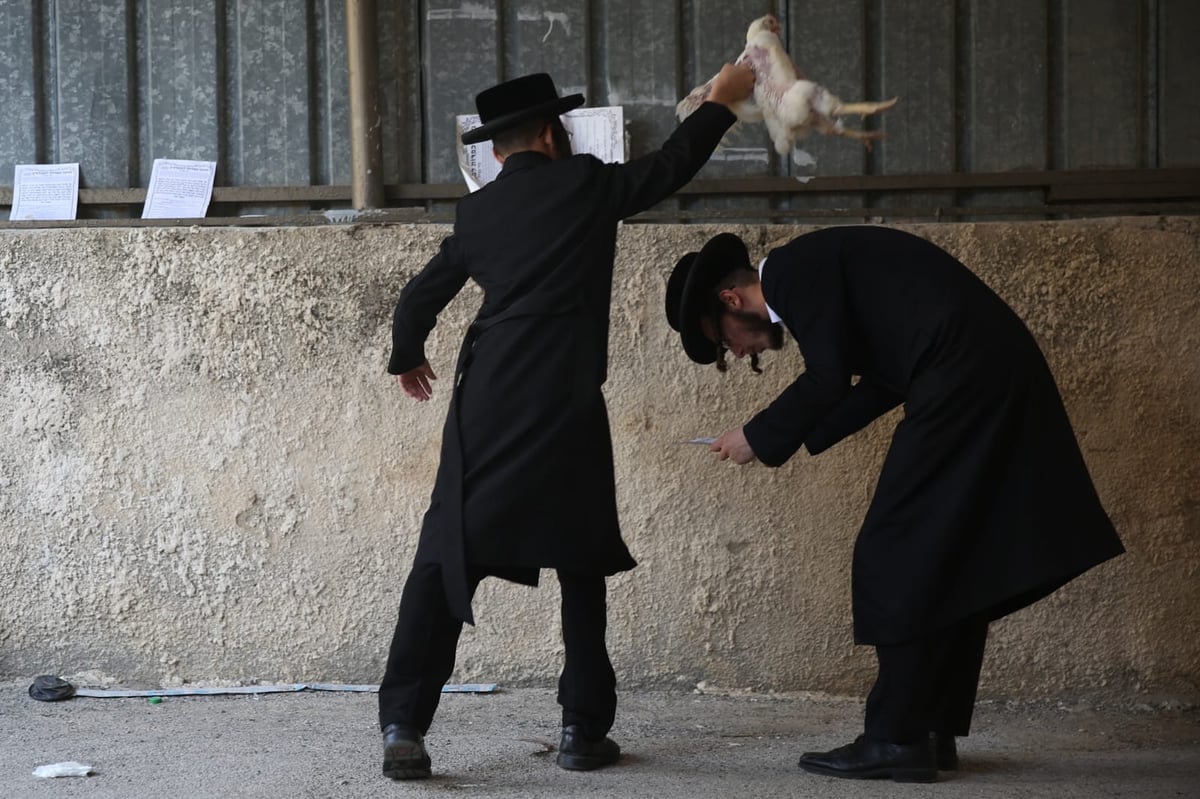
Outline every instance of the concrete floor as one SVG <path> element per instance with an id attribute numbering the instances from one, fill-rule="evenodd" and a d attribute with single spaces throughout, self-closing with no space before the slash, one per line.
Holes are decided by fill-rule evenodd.
<path id="1" fill-rule="evenodd" d="M 1065 706 L 1059 703 L 979 703 L 973 736 L 959 743 L 963 769 L 930 786 L 837 780 L 806 774 L 795 766 L 800 752 L 831 748 L 851 740 L 860 731 L 860 701 L 808 695 L 721 695 L 661 692 L 623 692 L 614 735 L 625 751 L 620 764 L 594 773 L 573 773 L 558 769 L 549 748 L 558 742 L 558 710 L 552 690 L 534 688 L 505 690 L 489 695 L 446 695 L 428 743 L 434 763 L 434 778 L 418 783 L 394 783 L 381 776 L 374 694 L 312 693 L 168 698 L 156 705 L 143 698 L 111 699 L 81 698 L 55 703 L 33 702 L 24 683 L 0 683 L 0 797 L 180 798 L 277 797 L 652 797 L 656 799 L 766 799 L 772 797 L 1010 797 L 1058 799 L 1120 797 L 1200 797 L 1200 711 L 1194 708 Z M 74 760 L 89 763 L 97 773 L 87 778 L 35 779 L 31 772 L 39 765 Z"/>

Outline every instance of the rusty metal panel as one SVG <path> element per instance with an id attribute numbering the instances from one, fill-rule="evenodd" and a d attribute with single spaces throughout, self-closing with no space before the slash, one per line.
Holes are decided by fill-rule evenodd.
<path id="1" fill-rule="evenodd" d="M 623 108 L 630 158 L 635 158 L 657 149 L 676 127 L 675 106 L 679 99 L 682 81 L 679 73 L 680 51 L 680 19 L 678 3 L 648 3 L 637 0 L 616 0 L 607 4 L 605 12 L 597 22 L 591 59 L 596 65 L 591 82 L 591 95 L 587 98 L 592 105 L 618 105 Z"/>
<path id="2" fill-rule="evenodd" d="M 965 132 L 961 161 L 966 171 L 976 172 L 1047 169 L 1047 28 L 1044 0 L 1007 0 L 1003 5 L 987 0 L 973 0 L 970 5 L 963 70 L 966 101 Z"/>
<path id="3" fill-rule="evenodd" d="M 537 72 L 545 72 L 551 75 L 560 94 L 583 93 L 590 105 L 596 105 L 588 96 L 588 47 L 590 23 L 587 0 L 520 0 L 505 4 L 504 78 L 510 78 Z"/>
<path id="4" fill-rule="evenodd" d="M 724 63 L 734 61 L 745 48 L 748 25 L 765 12 L 764 5 L 760 0 L 692 0 L 684 5 L 687 14 L 683 39 L 687 52 L 687 79 L 680 92 L 681 96 L 694 86 L 714 76 Z M 775 174 L 780 162 L 762 123 L 738 125 L 731 129 L 706 166 L 701 169 L 697 178 L 708 179 L 731 176 L 748 177 Z M 688 202 L 688 208 L 768 208 L 769 202 L 762 198 L 712 198 Z"/>
<path id="5" fill-rule="evenodd" d="M 0 185 L 12 186 L 15 163 L 36 163 L 38 159 L 38 105 L 35 81 L 35 65 L 39 59 L 40 50 L 36 39 L 32 3 L 2 3 L 0 7 L 0 51 L 5 54 L 0 63 L 0 109 L 4 109 L 0 122 Z"/>
<path id="6" fill-rule="evenodd" d="M 679 100 L 682 81 L 680 73 L 680 16 L 678 3 L 648 3 L 637 0 L 615 0 L 605 5 L 592 30 L 590 92 L 586 94 L 589 104 L 597 106 L 622 106 L 628 157 L 633 160 L 660 147 L 676 127 L 675 106 Z M 679 206 L 675 199 L 666 199 L 656 207 L 673 209 Z"/>
<path id="7" fill-rule="evenodd" d="M 1048 168 L 1048 145 L 1049 125 L 1046 88 L 1048 84 L 1048 28 L 1044 0 L 1009 0 L 1003 4 L 988 0 L 971 0 L 961 26 L 964 31 L 959 68 L 962 96 L 964 100 L 959 165 L 965 172 L 997 172 L 1009 170 L 1036 170 Z M 976 192 L 963 200 L 967 205 L 1032 205 L 1042 200 L 1039 192 Z"/>
<path id="8" fill-rule="evenodd" d="M 1200 88 L 1197 84 L 1200 73 L 1200 48 L 1196 39 L 1200 34 L 1200 4 L 1193 0 L 1160 0 L 1159 26 L 1161 47 L 1158 59 L 1160 79 L 1158 110 L 1160 127 L 1157 145 L 1157 166 L 1180 166 L 1200 164 Z"/>
<path id="9" fill-rule="evenodd" d="M 380 92 L 380 107 L 385 183 L 422 182 L 428 180 L 423 168 L 422 69 L 420 11 L 416 2 L 384 2 L 376 4 L 379 24 Z M 330 55 L 344 57 L 345 49 Z"/>
<path id="10" fill-rule="evenodd" d="M 872 55 L 868 40 L 864 0 L 849 1 L 832 4 L 818 0 L 793 0 L 786 26 L 788 50 L 795 64 L 804 75 L 846 101 L 884 99 L 868 95 L 867 60 Z M 869 167 L 866 147 L 849 139 L 813 133 L 798 144 L 817 161 L 814 166 L 802 168 L 788 163 L 787 173 L 799 176 L 833 176 L 866 174 Z M 822 208 L 856 206 L 862 204 L 859 195 L 822 194 L 792 198 L 792 208 Z M 846 121 L 851 126 L 860 127 L 864 124 L 853 116 Z M 867 125 L 877 129 L 882 122 L 876 118 Z"/>
<path id="11" fill-rule="evenodd" d="M 138 11 L 138 43 L 141 92 L 138 98 L 141 152 L 139 163 L 140 185 L 148 185 L 154 158 L 162 158 L 219 161 L 219 144 L 217 60 L 218 47 L 216 10 L 212 3 L 198 0 L 143 0 Z"/>
<path id="12" fill-rule="evenodd" d="M 229 185 L 308 185 L 313 179 L 313 152 L 309 82 L 310 55 L 307 4 L 288 0 L 228 0 L 226 21 L 229 48 L 227 69 L 229 122 L 224 149 L 227 165 L 225 176 Z"/>
<path id="13" fill-rule="evenodd" d="M 1144 3 L 1125 0 L 1063 0 L 1063 10 L 1061 35 L 1063 82 L 1061 144 L 1056 155 L 1055 168 L 1130 167 L 1140 165 L 1145 127 L 1143 90 L 1144 72 L 1145 16 Z"/>
<path id="14" fill-rule="evenodd" d="M 763 3 L 759 0 L 691 0 L 690 9 L 691 15 L 684 41 L 688 49 L 688 63 L 691 68 L 681 94 L 714 76 L 724 63 L 734 61 L 746 46 L 746 32 L 749 24 L 763 14 Z M 700 173 L 699 177 L 752 176 L 772 174 L 779 160 L 775 154 L 764 126 L 759 123 L 736 126 L 724 139 L 722 146 Z"/>
<path id="15" fill-rule="evenodd" d="M 316 84 L 310 103 L 312 107 L 314 146 L 317 155 L 313 182 L 325 184 L 346 184 L 351 182 L 351 140 L 349 98 L 349 68 L 347 58 L 346 0 L 321 0 L 313 5 L 312 27 L 315 44 L 312 54 Z M 389 43 L 384 32 L 379 31 L 380 46 L 385 47 Z M 380 112 L 382 119 L 383 111 L 381 103 Z M 387 7 L 393 3 L 381 3 Z"/>
<path id="16" fill-rule="evenodd" d="M 888 137 L 875 148 L 875 163 L 881 172 L 889 174 L 944 173 L 956 170 L 956 108 L 955 73 L 956 33 L 954 4 L 948 0 L 886 0 L 872 17 L 878 26 L 877 35 L 881 51 L 879 89 L 883 97 L 900 97 L 898 104 L 880 118 Z M 898 194 L 885 198 L 880 205 L 906 205 L 919 201 L 942 205 L 953 205 L 953 193 L 926 195 L 919 200 L 912 195 Z"/>
<path id="17" fill-rule="evenodd" d="M 478 92 L 502 79 L 501 17 L 497 2 L 484 0 L 426 0 L 422 36 L 426 69 L 424 95 L 427 179 L 432 182 L 462 182 L 457 162 L 455 116 L 475 112 L 474 98 Z"/>
<path id="18" fill-rule="evenodd" d="M 49 160 L 59 162 L 80 162 L 80 186 L 126 186 L 137 177 L 131 90 L 133 69 L 132 8 L 122 0 L 54 0 L 53 31 L 56 64 L 53 89 L 57 96 L 57 153 L 46 153 Z"/>

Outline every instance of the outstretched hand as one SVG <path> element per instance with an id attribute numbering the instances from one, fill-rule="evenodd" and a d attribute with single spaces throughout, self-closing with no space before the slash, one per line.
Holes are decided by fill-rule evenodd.
<path id="1" fill-rule="evenodd" d="M 742 427 L 738 427 L 723 434 L 710 446 L 710 451 L 717 453 L 718 460 L 730 460 L 739 465 L 745 465 L 757 459 L 746 438 Z"/>
<path id="2" fill-rule="evenodd" d="M 728 107 L 748 98 L 753 92 L 755 80 L 755 75 L 752 69 L 745 64 L 732 64 L 726 63 L 722 67 L 720 72 L 713 80 L 707 100 L 722 104 Z"/>
<path id="3" fill-rule="evenodd" d="M 396 375 L 396 382 L 407 395 L 421 402 L 426 401 L 432 397 L 432 390 L 430 381 L 438 379 L 426 360 L 423 364 L 406 372 Z"/>

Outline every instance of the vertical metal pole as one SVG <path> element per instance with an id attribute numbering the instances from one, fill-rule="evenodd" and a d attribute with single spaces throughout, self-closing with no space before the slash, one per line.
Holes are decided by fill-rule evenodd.
<path id="1" fill-rule="evenodd" d="M 385 201 L 382 168 L 381 126 L 378 97 L 378 50 L 375 0 L 346 0 L 346 10 L 351 128 L 352 172 L 352 206 L 359 210 L 383 207 Z"/>

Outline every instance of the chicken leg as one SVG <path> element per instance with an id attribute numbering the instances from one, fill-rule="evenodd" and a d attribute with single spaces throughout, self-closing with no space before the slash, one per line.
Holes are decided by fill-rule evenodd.
<path id="1" fill-rule="evenodd" d="M 834 116 L 845 116 L 858 114 L 859 115 L 865 116 L 884 111 L 894 106 L 898 98 L 893 98 L 887 101 L 871 102 L 860 102 L 844 103 L 839 100 L 837 106 L 830 112 Z"/>

